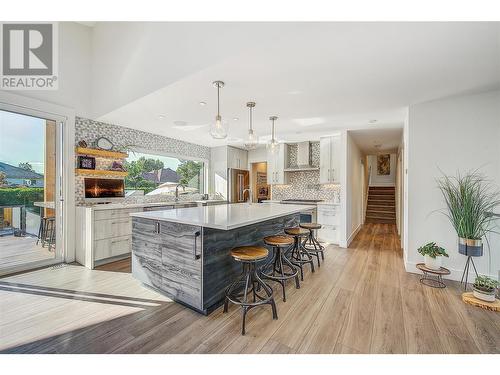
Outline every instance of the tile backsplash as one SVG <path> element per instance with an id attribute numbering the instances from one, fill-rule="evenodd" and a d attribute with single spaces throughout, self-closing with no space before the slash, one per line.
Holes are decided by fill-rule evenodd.
<path id="1" fill-rule="evenodd" d="M 104 137 L 111 141 L 117 150 L 127 147 L 135 147 L 155 153 L 155 151 L 173 154 L 180 156 L 193 157 L 209 160 L 210 156 L 210 148 L 192 143 L 182 141 L 159 135 L 120 126 L 96 121 L 80 117 L 76 117 L 75 122 L 75 146 L 81 140 L 85 141 L 89 147 L 95 147 L 95 143 L 99 137 Z M 174 198 L 163 195 L 157 195 L 155 196 L 146 196 L 128 197 L 124 199 L 124 203 L 133 203 L 142 202 L 147 203 L 168 201 Z M 76 175 L 75 178 L 75 199 L 77 205 L 84 205 L 84 177 Z M 111 165 L 114 160 L 96 157 L 96 169 L 107 170 Z M 181 200 L 196 200 L 201 198 L 201 194 L 191 194 L 187 195 L 181 195 Z M 120 178 L 109 175 L 103 175 L 99 177 L 112 178 Z"/>
<path id="2" fill-rule="evenodd" d="M 331 201 L 335 200 L 337 194 L 340 194 L 340 186 L 336 185 L 324 185 L 319 183 L 319 171 L 298 171 L 294 172 L 290 172 L 289 181 L 289 185 L 276 185 L 272 186 L 272 200 L 297 199 L 318 199 Z"/>

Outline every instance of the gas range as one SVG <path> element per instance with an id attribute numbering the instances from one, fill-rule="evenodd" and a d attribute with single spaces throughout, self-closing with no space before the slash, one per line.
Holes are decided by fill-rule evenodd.
<path id="1" fill-rule="evenodd" d="M 286 199 L 279 202 L 282 204 L 294 204 L 311 205 L 315 205 L 319 202 L 321 202 L 324 200 L 317 200 L 299 199 Z"/>

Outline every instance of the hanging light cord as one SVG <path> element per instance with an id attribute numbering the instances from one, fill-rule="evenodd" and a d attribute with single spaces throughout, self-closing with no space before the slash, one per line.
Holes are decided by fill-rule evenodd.
<path id="1" fill-rule="evenodd" d="M 276 120 L 272 119 L 272 140 L 274 144 L 275 138 L 275 121 Z"/>
<path id="2" fill-rule="evenodd" d="M 221 84 L 217 83 L 217 116 L 220 116 L 220 85 Z"/>

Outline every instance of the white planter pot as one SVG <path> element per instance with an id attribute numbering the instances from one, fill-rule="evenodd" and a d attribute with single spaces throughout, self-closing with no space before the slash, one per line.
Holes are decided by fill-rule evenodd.
<path id="1" fill-rule="evenodd" d="M 436 256 L 436 258 L 433 258 L 427 255 L 425 255 L 424 258 L 425 266 L 430 269 L 434 270 L 438 270 L 441 268 L 442 264 L 442 256 Z"/>
<path id="2" fill-rule="evenodd" d="M 494 302 L 495 300 L 495 294 L 494 292 L 490 294 L 486 293 L 476 289 L 477 288 L 473 288 L 473 296 L 483 301 L 490 302 Z"/>

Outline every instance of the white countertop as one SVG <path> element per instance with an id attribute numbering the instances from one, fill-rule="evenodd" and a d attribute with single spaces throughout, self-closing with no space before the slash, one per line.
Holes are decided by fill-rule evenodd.
<path id="1" fill-rule="evenodd" d="M 315 208 L 315 206 L 296 205 L 288 204 L 249 204 L 242 203 L 238 204 L 231 204 L 177 209 L 173 210 L 155 211 L 136 213 L 132 213 L 131 216 L 141 218 L 163 221 L 175 222 L 185 224 L 224 230 L 229 230 L 249 225 Z"/>
<path id="2" fill-rule="evenodd" d="M 195 204 L 211 203 L 218 202 L 223 203 L 227 203 L 227 201 L 219 200 L 215 200 L 206 200 L 184 201 L 174 201 L 154 202 L 132 203 L 116 203 L 98 204 L 94 204 L 86 206 L 78 206 L 81 207 L 96 210 L 123 209 L 135 208 L 148 207 L 171 206 L 179 205 L 197 203 Z"/>

